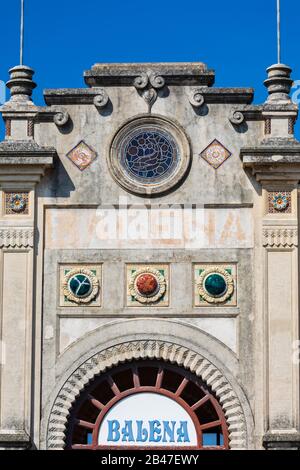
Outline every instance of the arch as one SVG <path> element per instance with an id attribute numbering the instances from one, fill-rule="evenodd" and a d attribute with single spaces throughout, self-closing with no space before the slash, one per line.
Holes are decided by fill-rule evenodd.
<path id="1" fill-rule="evenodd" d="M 63 449 L 65 445 L 65 431 L 70 410 L 76 398 L 95 376 L 104 372 L 111 368 L 128 361 L 143 359 L 156 359 L 178 365 L 193 373 L 212 389 L 221 406 L 227 420 L 230 449 L 247 449 L 247 426 L 243 408 L 237 394 L 228 380 L 220 370 L 210 361 L 202 355 L 184 346 L 172 342 L 156 340 L 138 340 L 126 342 L 109 347 L 96 353 L 80 365 L 69 377 L 61 388 L 52 405 L 47 427 L 46 445 L 48 449 Z"/>
<path id="2" fill-rule="evenodd" d="M 187 440 L 183 441 L 182 429 L 179 433 L 180 440 L 176 441 L 177 432 L 180 427 L 176 417 L 174 423 L 172 440 L 166 445 L 175 448 L 181 448 L 182 443 L 192 449 L 228 449 L 228 428 L 225 415 L 217 399 L 210 389 L 194 374 L 182 367 L 162 361 L 152 359 L 126 362 L 95 377 L 81 393 L 73 405 L 68 418 L 66 437 L 66 449 L 112 449 L 116 444 L 106 443 L 107 435 L 102 427 L 105 421 L 112 436 L 118 441 L 121 436 L 123 427 L 126 421 L 122 422 L 121 431 L 114 432 L 111 423 L 106 422 L 111 412 L 115 419 L 119 419 L 119 415 L 114 411 L 119 405 L 124 412 L 124 399 L 127 413 L 128 399 L 134 398 L 133 406 L 136 412 L 137 401 L 142 402 L 139 406 L 140 411 L 139 424 L 136 417 L 131 422 L 130 415 L 123 419 L 130 420 L 130 437 L 126 433 L 124 446 L 130 448 L 144 446 L 138 426 L 145 422 L 144 434 L 151 433 L 147 426 L 153 418 L 152 411 L 147 415 L 149 408 L 148 401 L 150 393 L 153 400 L 164 415 L 160 420 L 160 432 L 151 447 L 165 448 L 164 444 L 160 443 L 159 434 L 162 439 L 165 419 L 169 423 L 174 420 L 177 414 L 183 414 L 184 418 L 188 417 L 185 436 Z M 164 414 L 172 401 L 179 405 L 176 413 L 172 407 L 171 413 Z M 165 402 L 163 408 L 160 408 L 161 397 L 170 401 Z M 216 440 L 214 445 L 211 441 L 212 436 Z M 158 401 L 153 397 L 160 397 Z M 101 433 L 101 442 L 98 438 Z M 167 443 L 168 439 L 162 441 Z"/>

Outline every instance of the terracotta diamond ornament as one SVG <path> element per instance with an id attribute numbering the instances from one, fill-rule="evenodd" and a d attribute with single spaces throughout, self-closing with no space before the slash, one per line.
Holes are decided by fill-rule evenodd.
<path id="1" fill-rule="evenodd" d="M 86 169 L 96 158 L 97 157 L 97 153 L 89 146 L 82 140 L 82 141 L 77 144 L 67 155 L 68 158 L 82 171 Z"/>
<path id="2" fill-rule="evenodd" d="M 228 151 L 219 141 L 215 139 L 214 141 L 210 143 L 208 147 L 200 154 L 202 158 L 208 162 L 213 168 L 217 169 L 225 161 L 231 156 L 231 152 Z"/>

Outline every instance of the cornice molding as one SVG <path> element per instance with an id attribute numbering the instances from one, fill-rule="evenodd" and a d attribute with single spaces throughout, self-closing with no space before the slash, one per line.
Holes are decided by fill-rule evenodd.
<path id="1" fill-rule="evenodd" d="M 296 247 L 298 246 L 298 231 L 297 227 L 285 226 L 280 227 L 278 226 L 270 226 L 266 227 L 263 227 L 263 247 L 289 248 Z"/>
<path id="2" fill-rule="evenodd" d="M 7 227 L 5 228 L 0 228 L 0 248 L 32 248 L 34 244 L 34 229 L 30 227 L 19 228 L 17 227 Z"/>

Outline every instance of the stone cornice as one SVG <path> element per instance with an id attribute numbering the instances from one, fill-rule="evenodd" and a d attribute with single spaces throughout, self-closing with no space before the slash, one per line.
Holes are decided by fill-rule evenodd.
<path id="1" fill-rule="evenodd" d="M 103 89 L 98 87 L 92 88 L 73 88 L 51 89 L 45 89 L 43 92 L 45 101 L 47 105 L 74 104 L 94 104 L 94 100 L 96 96 L 103 93 Z M 40 107 L 38 111 L 40 116 L 44 113 L 49 113 L 51 112 L 49 108 L 45 107 L 44 108 Z"/>
<path id="2" fill-rule="evenodd" d="M 95 98 L 102 90 L 102 88 L 95 87 L 87 89 L 81 88 L 55 89 L 48 89 L 44 90 L 44 98 L 47 105 L 74 104 L 93 104 Z M 234 104 L 238 103 L 245 104 L 251 103 L 253 99 L 253 88 L 210 88 L 207 86 L 199 86 L 193 91 L 202 95 L 206 103 L 230 103 Z M 246 109 L 242 108 L 241 111 L 245 113 L 247 117 L 251 117 L 253 119 L 261 119 L 261 109 L 254 106 Z M 38 108 L 39 117 L 46 113 L 52 112 L 46 108 Z M 133 86 L 133 81 L 129 84 Z"/>
<path id="3" fill-rule="evenodd" d="M 96 64 L 89 70 L 84 72 L 84 78 L 87 85 L 92 87 L 99 86 L 132 85 L 136 77 L 149 72 L 162 76 L 165 80 L 167 85 L 201 85 L 212 86 L 215 79 L 215 74 L 213 70 L 208 70 L 204 63 L 185 63 L 136 63 L 132 64 L 110 63 Z"/>
<path id="4" fill-rule="evenodd" d="M 33 141 L 16 141 L 8 140 L 0 143 L 0 182 L 23 182 L 38 183 L 44 174 L 46 169 L 53 167 L 55 157 L 57 156 L 56 150 L 52 147 L 42 147 Z"/>
<path id="5" fill-rule="evenodd" d="M 244 168 L 250 168 L 258 181 L 269 180 L 295 181 L 296 182 L 300 181 L 300 143 L 294 139 L 281 139 L 269 139 L 262 142 L 261 145 L 252 147 L 245 147 L 241 149 L 240 154 Z"/>
<path id="6" fill-rule="evenodd" d="M 52 163 L 53 159 L 57 153 L 54 147 L 43 147 L 38 145 L 35 141 L 29 140 L 16 141 L 14 140 L 7 140 L 0 143 L 0 166 L 5 159 L 13 157 L 17 159 L 18 164 L 22 164 L 22 162 L 31 163 L 30 158 L 35 158 L 32 162 L 34 164 L 47 164 Z M 42 159 L 39 162 L 38 158 Z"/>

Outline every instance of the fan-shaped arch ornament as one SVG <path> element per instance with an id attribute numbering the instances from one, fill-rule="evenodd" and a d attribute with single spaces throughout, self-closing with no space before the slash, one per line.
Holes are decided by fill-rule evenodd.
<path id="1" fill-rule="evenodd" d="M 98 375 L 104 373 L 116 366 L 131 361 L 145 359 L 162 361 L 173 364 L 183 368 L 202 380 L 209 388 L 214 395 L 219 406 L 226 419 L 228 431 L 228 440 L 230 449 L 247 449 L 247 436 L 245 416 L 239 399 L 226 377 L 209 361 L 199 354 L 185 347 L 169 342 L 145 340 L 123 343 L 101 351 L 90 358 L 77 369 L 73 373 L 65 383 L 58 394 L 53 405 L 48 422 L 47 439 L 47 449 L 64 449 L 66 445 L 65 441 L 69 415 L 73 405 L 80 394 L 93 380 Z"/>

